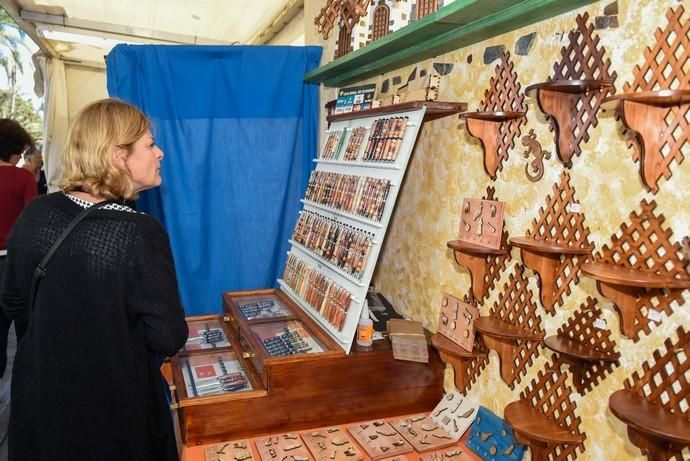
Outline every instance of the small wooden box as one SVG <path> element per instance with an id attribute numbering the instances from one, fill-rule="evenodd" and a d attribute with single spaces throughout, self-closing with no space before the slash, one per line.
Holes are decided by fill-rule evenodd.
<path id="1" fill-rule="evenodd" d="M 434 348 L 428 348 L 429 364 L 394 360 L 389 341 L 375 341 L 371 347 L 363 348 L 354 344 L 349 356 L 306 314 L 282 291 L 273 289 L 223 293 L 225 315 L 190 317 L 188 322 L 218 321 L 231 345 L 222 348 L 183 350 L 171 360 L 175 387 L 177 419 L 183 443 L 190 445 L 210 443 L 281 432 L 302 430 L 319 426 L 345 424 L 351 422 L 428 411 L 432 409 L 442 394 L 444 366 Z M 189 373 L 200 370 L 202 377 L 206 375 L 203 359 L 222 353 L 228 354 L 244 372 L 251 387 L 205 395 L 196 395 L 188 390 Z M 311 350 L 291 355 L 276 356 L 276 348 L 266 339 L 290 322 L 299 322 L 303 334 L 310 338 Z M 267 311 L 259 303 L 269 306 L 270 316 L 256 316 L 250 314 Z M 233 376 L 228 389 L 239 386 Z"/>

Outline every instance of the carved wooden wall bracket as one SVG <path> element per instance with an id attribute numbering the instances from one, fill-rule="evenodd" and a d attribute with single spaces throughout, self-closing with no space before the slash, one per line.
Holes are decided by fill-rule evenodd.
<path id="1" fill-rule="evenodd" d="M 546 365 L 545 370 L 538 372 L 537 380 L 532 380 L 529 387 L 520 393 L 520 400 L 509 404 L 504 411 L 504 418 L 514 428 L 517 441 L 529 445 L 532 455 L 532 460 L 536 461 L 576 459 L 577 451 L 583 452 L 586 435 L 580 432 L 581 419 L 575 415 L 576 404 L 569 398 L 573 391 L 566 384 L 566 375 L 559 368 L 554 355 L 551 362 Z"/>
<path id="2" fill-rule="evenodd" d="M 667 180 L 672 176 L 671 166 L 673 162 L 680 165 L 684 159 L 684 151 L 690 148 L 690 75 L 683 69 L 690 58 L 690 21 L 682 21 L 684 10 L 680 5 L 675 9 L 668 9 L 666 16 L 669 22 L 664 30 L 657 29 L 654 34 L 657 41 L 653 49 L 648 47 L 644 51 L 645 61 L 642 66 L 635 66 L 633 82 L 624 84 L 624 93 L 605 100 L 617 107 L 623 123 L 630 131 L 628 145 L 634 149 L 633 160 L 640 163 L 640 172 L 642 181 L 647 188 L 654 193 L 658 192 L 658 182 L 662 176 Z"/>
<path id="3" fill-rule="evenodd" d="M 546 198 L 546 206 L 539 209 L 539 220 L 533 220 L 532 230 L 528 232 L 526 237 L 510 237 L 510 243 L 520 248 L 523 263 L 539 275 L 539 285 L 540 299 L 546 311 L 551 314 L 555 314 L 555 306 L 563 303 L 566 295 L 570 294 L 572 285 L 579 281 L 579 268 L 589 257 L 594 247 L 589 241 L 589 230 L 584 224 L 584 217 L 574 196 L 576 191 L 570 184 L 569 173 L 563 172 L 560 182 L 553 185 L 552 194 Z"/>
<path id="4" fill-rule="evenodd" d="M 561 61 L 554 65 L 554 76 L 546 82 L 528 86 L 526 90 L 528 96 L 536 97 L 540 108 L 547 116 L 550 122 L 550 129 L 556 134 L 556 151 L 559 158 L 566 167 L 572 167 L 572 157 L 581 154 L 580 144 L 589 140 L 589 128 L 598 125 L 597 112 L 604 97 L 615 92 L 614 82 L 616 78 L 616 72 L 609 73 L 610 59 L 603 60 L 605 49 L 599 46 L 599 36 L 593 34 L 594 26 L 586 23 L 589 16 L 587 12 L 576 17 L 577 27 L 569 33 L 569 45 L 561 49 Z"/>
<path id="5" fill-rule="evenodd" d="M 642 376 L 636 372 L 624 383 L 625 389 L 614 392 L 609 398 L 609 406 L 613 414 L 627 425 L 630 441 L 652 460 L 683 459 L 682 448 L 690 446 L 690 409 L 686 400 L 690 394 L 690 384 L 685 377 L 690 369 L 690 333 L 686 333 L 682 327 L 678 327 L 676 343 L 669 338 L 664 341 L 665 351 L 658 349 L 653 354 L 654 361 L 644 362 L 642 366 Z"/>
<path id="6" fill-rule="evenodd" d="M 523 267 L 518 264 L 515 268 L 515 273 L 510 275 L 509 282 L 505 284 L 497 302 L 493 306 L 488 317 L 480 317 L 475 323 L 475 330 L 480 333 L 488 349 L 495 350 L 499 356 L 501 377 L 512 390 L 531 364 L 538 351 L 539 346 L 544 336 L 541 326 L 541 319 L 536 311 L 537 306 L 532 299 L 532 294 L 527 285 Z"/>
<path id="7" fill-rule="evenodd" d="M 453 251 L 455 260 L 457 264 L 467 268 L 470 273 L 471 281 L 471 296 L 480 303 L 494 287 L 496 280 L 500 277 L 500 273 L 505 269 L 507 262 L 510 258 L 510 247 L 508 243 L 508 232 L 503 230 L 501 249 L 495 250 L 470 244 L 458 240 L 450 241 L 446 245 Z M 489 186 L 483 200 L 498 200 L 495 196 L 495 189 Z"/>
<path id="8" fill-rule="evenodd" d="M 641 332 L 649 333 L 651 323 L 648 317 L 650 311 L 672 313 L 671 304 L 675 301 L 680 307 L 684 302 L 682 291 L 690 287 L 690 277 L 686 270 L 688 261 L 679 258 L 682 250 L 679 243 L 671 244 L 672 230 L 662 228 L 665 219 L 664 215 L 655 215 L 656 202 L 643 200 L 640 213 L 632 212 L 630 216 L 630 224 L 621 224 L 620 236 L 613 234 L 611 246 L 605 245 L 595 257 L 595 262 L 586 264 L 582 268 L 584 274 L 596 280 L 599 292 L 613 302 L 620 316 L 620 328 L 623 335 L 637 341 Z"/>
<path id="9" fill-rule="evenodd" d="M 510 59 L 510 53 L 506 52 L 501 57 L 501 62 L 496 68 L 495 76 L 491 78 L 490 89 L 486 90 L 478 112 L 468 112 L 460 114 L 460 118 L 465 118 L 468 131 L 472 136 L 480 140 L 484 154 L 484 169 L 492 179 L 496 179 L 498 170 L 502 170 L 502 163 L 507 159 L 509 150 L 515 146 L 515 138 L 520 135 L 521 126 L 526 123 L 525 114 L 527 110 L 527 106 L 524 100 L 524 94 L 520 91 L 521 86 L 513 69 L 514 65 Z"/>
<path id="10" fill-rule="evenodd" d="M 602 312 L 596 305 L 596 300 L 588 296 L 587 301 L 558 329 L 556 335 L 548 337 L 544 340 L 546 346 L 559 354 L 558 358 L 560 362 L 568 365 L 573 378 L 573 383 L 578 392 L 582 394 L 596 386 L 599 382 L 612 372 L 614 367 L 619 365 L 618 361 L 620 354 L 615 351 L 616 342 L 611 338 L 611 332 L 603 326 L 597 324 L 597 320 L 601 321 Z"/>

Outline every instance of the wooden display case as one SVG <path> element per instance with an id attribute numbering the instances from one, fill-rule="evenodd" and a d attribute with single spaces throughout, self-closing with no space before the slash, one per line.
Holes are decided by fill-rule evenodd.
<path id="1" fill-rule="evenodd" d="M 429 364 L 395 360 L 388 340 L 375 341 L 371 347 L 363 348 L 353 343 L 350 354 L 346 354 L 327 334 L 284 293 L 278 289 L 223 293 L 225 316 L 192 317 L 187 320 L 191 323 L 212 319 L 219 322 L 230 343 L 229 347 L 181 351 L 172 361 L 174 388 L 177 399 L 174 405 L 183 443 L 189 445 L 217 442 L 289 430 L 300 430 L 318 426 L 350 423 L 354 421 L 431 411 L 442 395 L 444 365 L 435 349 L 429 346 Z M 251 388 L 194 397 L 189 391 L 185 374 L 190 360 L 192 367 L 207 356 L 220 353 L 231 354 L 246 373 Z M 276 331 L 276 325 L 285 325 L 291 322 L 299 322 L 315 347 L 308 351 L 289 355 L 272 356 L 265 342 L 267 332 Z M 247 318 L 245 305 L 274 300 L 286 311 L 285 315 L 262 318 Z"/>

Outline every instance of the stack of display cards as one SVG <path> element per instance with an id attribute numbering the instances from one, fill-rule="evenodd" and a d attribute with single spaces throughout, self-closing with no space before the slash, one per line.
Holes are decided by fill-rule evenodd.
<path id="1" fill-rule="evenodd" d="M 388 331 L 391 339 L 394 358 L 396 359 L 426 363 L 429 361 L 428 354 L 428 347 L 424 330 L 421 323 L 415 321 L 400 319 L 393 319 L 388 322 Z"/>
<path id="2" fill-rule="evenodd" d="M 274 435 L 266 438 L 260 439 L 256 441 L 256 447 L 260 455 L 262 461 L 313 461 L 314 458 L 312 457 L 303 441 L 299 435 L 295 433 L 284 433 L 286 434 Z"/>
<path id="3" fill-rule="evenodd" d="M 262 296 L 260 297 L 254 297 L 240 298 L 237 300 L 238 306 L 243 316 L 249 321 L 254 320 L 274 318 L 285 317 L 291 314 L 276 298 Z"/>
<path id="4" fill-rule="evenodd" d="M 388 423 L 381 420 L 367 422 L 356 424 L 347 428 L 356 441 L 364 448 L 368 455 L 372 460 L 376 460 L 408 453 L 413 451 L 412 446 Z"/>
<path id="5" fill-rule="evenodd" d="M 347 433 L 336 427 L 302 433 L 302 437 L 311 453 L 317 461 L 361 461 L 363 457 L 361 452 L 357 446 L 350 438 Z"/>
<path id="6" fill-rule="evenodd" d="M 205 451 L 205 461 L 255 461 L 249 442 L 246 440 L 237 440 L 239 441 L 221 443 L 207 447 Z"/>
<path id="7" fill-rule="evenodd" d="M 226 347 L 230 346 L 219 320 L 214 319 L 203 321 L 196 321 L 188 322 L 188 326 L 189 332 L 187 341 L 183 349 L 187 351 Z"/>
<path id="8" fill-rule="evenodd" d="M 440 427 L 432 420 L 428 414 L 421 414 L 391 422 L 392 426 L 412 445 L 417 452 L 421 452 L 443 448 L 454 444 L 460 438 L 450 434 Z"/>
<path id="9" fill-rule="evenodd" d="M 475 419 L 479 405 L 474 401 L 467 398 L 455 390 L 446 394 L 437 405 L 431 413 L 431 417 L 436 424 L 442 428 L 452 437 L 458 441 Z"/>
<path id="10" fill-rule="evenodd" d="M 253 389 L 244 371 L 232 352 L 217 354 L 207 354 L 183 357 L 181 361 L 186 389 L 188 397 L 195 397 L 248 390 Z"/>

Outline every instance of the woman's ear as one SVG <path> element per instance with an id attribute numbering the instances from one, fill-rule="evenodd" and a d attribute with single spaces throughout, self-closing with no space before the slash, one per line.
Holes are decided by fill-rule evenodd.
<path id="1" fill-rule="evenodd" d="M 128 154 L 127 150 L 119 146 L 114 148 L 113 155 L 113 163 L 118 167 L 122 169 L 126 169 L 126 159 Z"/>

